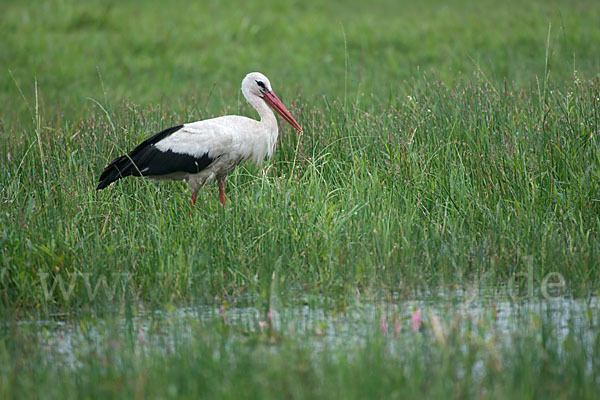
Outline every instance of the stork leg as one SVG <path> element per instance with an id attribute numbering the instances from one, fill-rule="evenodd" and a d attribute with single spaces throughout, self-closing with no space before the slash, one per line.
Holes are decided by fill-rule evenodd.
<path id="1" fill-rule="evenodd" d="M 191 216 L 192 215 L 192 211 L 195 205 L 197 197 L 198 191 L 199 190 L 194 190 L 191 197 L 191 206 L 189 212 L 188 210 L 188 214 Z"/>
<path id="2" fill-rule="evenodd" d="M 219 181 L 218 183 L 219 187 L 219 198 L 222 205 L 225 206 L 225 196 L 224 187 L 224 183 L 223 181 Z"/>

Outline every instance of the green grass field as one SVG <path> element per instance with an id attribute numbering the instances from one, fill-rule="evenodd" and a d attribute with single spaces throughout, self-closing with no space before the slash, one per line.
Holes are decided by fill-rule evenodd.
<path id="1" fill-rule="evenodd" d="M 44 397 L 63 398 L 146 397 L 159 398 L 364 398 L 465 397 L 474 398 L 593 398 L 600 388 L 600 341 L 598 293 L 600 282 L 600 52 L 600 7 L 593 1 L 466 2 L 351 1 L 337 5 L 318 2 L 150 2 L 57 1 L 2 4 L 0 59 L 0 316 L 0 398 Z M 238 90 L 244 74 L 255 70 L 263 72 L 305 131 L 299 135 L 283 122 L 275 157 L 261 169 L 250 165 L 238 169 L 227 179 L 227 207 L 219 205 L 216 186 L 206 186 L 190 216 L 188 187 L 182 183 L 125 179 L 98 193 L 94 187 L 104 165 L 156 131 L 181 123 L 232 113 L 256 117 Z M 421 329 L 414 333 L 408 326 L 417 309 L 424 311 Z M 168 313 L 205 307 L 213 310 L 171 319 Z M 457 306 L 472 289 L 477 292 L 477 315 L 470 302 Z M 240 321 L 239 310 L 253 310 L 252 319 Z M 285 320 L 269 321 L 270 309 Z"/>

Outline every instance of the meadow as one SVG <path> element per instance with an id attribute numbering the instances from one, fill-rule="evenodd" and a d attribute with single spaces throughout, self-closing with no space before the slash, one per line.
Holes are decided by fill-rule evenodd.
<path id="1" fill-rule="evenodd" d="M 173 2 L 54 1 L 2 4 L 0 58 L 0 316 L 0 397 L 139 398 L 359 398 L 470 397 L 499 398 L 593 398 L 600 388 L 599 283 L 600 163 L 600 8 L 592 1 L 467 2 L 350 1 L 337 4 L 317 2 Z M 154 132 L 177 124 L 230 113 L 256 116 L 238 91 L 242 77 L 253 70 L 264 72 L 305 132 L 298 134 L 282 122 L 275 157 L 261 168 L 247 164 L 227 179 L 227 206 L 219 205 L 216 186 L 205 186 L 191 214 L 188 188 L 182 183 L 126 179 L 99 193 L 94 186 L 104 165 Z"/>

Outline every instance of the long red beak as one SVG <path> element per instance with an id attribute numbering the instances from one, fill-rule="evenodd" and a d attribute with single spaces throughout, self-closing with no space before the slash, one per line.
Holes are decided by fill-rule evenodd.
<path id="1" fill-rule="evenodd" d="M 264 92 L 264 96 L 263 99 L 278 113 L 291 125 L 300 132 L 303 132 L 302 128 L 299 125 L 295 120 L 287 109 L 275 94 L 272 90 L 268 92 Z"/>

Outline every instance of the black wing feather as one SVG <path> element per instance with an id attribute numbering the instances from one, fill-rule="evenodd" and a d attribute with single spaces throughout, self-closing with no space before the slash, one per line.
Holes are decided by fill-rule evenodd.
<path id="1" fill-rule="evenodd" d="M 103 171 L 99 179 L 100 182 L 96 189 L 100 190 L 106 187 L 112 183 L 126 176 L 156 176 L 165 175 L 177 172 L 198 173 L 210 165 L 213 160 L 206 154 L 200 157 L 184 154 L 176 153 L 170 150 L 166 151 L 162 151 L 156 148 L 155 144 L 177 131 L 181 129 L 184 125 L 178 125 L 164 130 L 149 138 L 136 147 L 126 155 L 121 156 L 112 161 Z"/>

